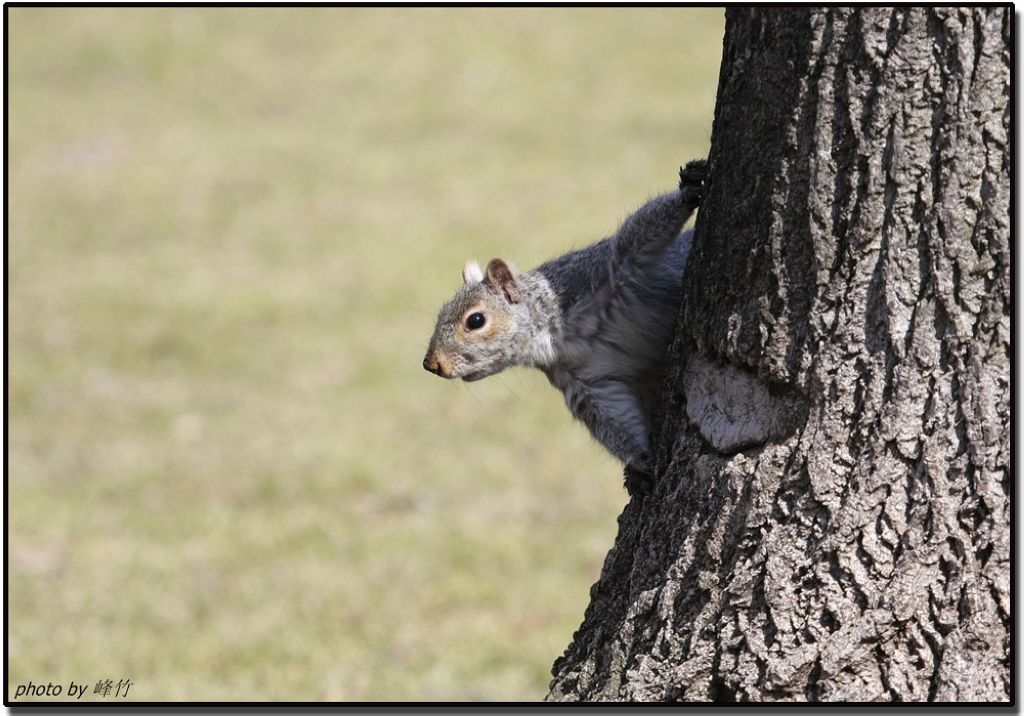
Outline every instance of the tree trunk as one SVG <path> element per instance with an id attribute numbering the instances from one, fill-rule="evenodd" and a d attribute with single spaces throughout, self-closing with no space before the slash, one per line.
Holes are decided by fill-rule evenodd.
<path id="1" fill-rule="evenodd" d="M 1011 11 L 1006 8 L 831 8 L 729 10 L 706 186 L 664 390 L 656 488 L 650 496 L 630 501 L 581 626 L 564 656 L 554 664 L 550 700 L 1010 700 L 1010 134 Z"/>

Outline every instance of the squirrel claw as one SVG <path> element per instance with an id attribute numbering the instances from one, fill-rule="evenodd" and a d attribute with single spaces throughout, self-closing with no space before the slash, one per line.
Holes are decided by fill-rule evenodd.
<path id="1" fill-rule="evenodd" d="M 701 159 L 688 162 L 685 167 L 680 167 L 680 190 L 684 201 L 689 204 L 698 205 L 703 197 L 703 184 L 707 177 L 707 160 Z"/>
<path id="2" fill-rule="evenodd" d="M 652 492 L 654 485 L 654 477 L 650 468 L 646 461 L 631 460 L 624 468 L 624 485 L 630 497 L 644 497 L 648 495 Z"/>

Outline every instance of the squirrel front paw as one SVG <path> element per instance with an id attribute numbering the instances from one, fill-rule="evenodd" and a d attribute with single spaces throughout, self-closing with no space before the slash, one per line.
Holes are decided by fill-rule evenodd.
<path id="1" fill-rule="evenodd" d="M 707 176 L 707 160 L 702 159 L 689 161 L 685 167 L 680 167 L 680 182 L 679 186 L 683 201 L 693 206 L 698 206 L 703 198 L 703 184 Z"/>
<path id="2" fill-rule="evenodd" d="M 648 456 L 642 455 L 631 459 L 624 467 L 624 485 L 628 494 L 632 497 L 638 496 L 642 497 L 648 495 L 653 489 L 655 481 L 653 467 Z"/>

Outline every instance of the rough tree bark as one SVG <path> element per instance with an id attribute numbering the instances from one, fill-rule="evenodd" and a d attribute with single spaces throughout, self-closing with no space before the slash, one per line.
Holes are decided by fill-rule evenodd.
<path id="1" fill-rule="evenodd" d="M 905 8 L 747 9 L 728 12 L 705 203 L 700 212 L 665 389 L 655 492 L 629 502 L 582 625 L 553 669 L 552 700 L 1008 700 L 1010 696 L 1010 106 L 1012 12 L 1008 8 Z"/>

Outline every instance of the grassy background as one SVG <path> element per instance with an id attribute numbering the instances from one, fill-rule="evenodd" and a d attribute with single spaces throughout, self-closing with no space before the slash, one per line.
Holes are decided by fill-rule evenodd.
<path id="1" fill-rule="evenodd" d="M 131 678 L 131 699 L 418 699 L 541 699 L 552 664 L 578 626 L 625 500 L 620 469 L 569 416 L 541 375 L 519 370 L 470 386 L 437 380 L 419 366 L 438 306 L 457 288 L 463 259 L 504 255 L 525 268 L 606 234 L 645 197 L 674 186 L 678 165 L 707 151 L 721 48 L 722 11 L 693 9 L 9 9 L 8 407 L 8 699 L 19 682 L 88 683 Z"/>

